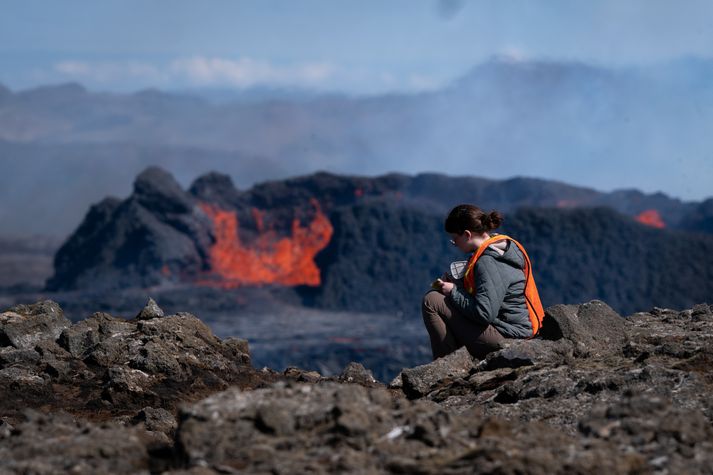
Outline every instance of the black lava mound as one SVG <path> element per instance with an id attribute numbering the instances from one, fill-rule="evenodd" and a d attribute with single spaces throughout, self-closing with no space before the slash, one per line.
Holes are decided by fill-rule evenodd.
<path id="1" fill-rule="evenodd" d="M 440 276 L 450 261 L 465 258 L 449 246 L 441 224 L 449 208 L 460 202 L 476 203 L 488 210 L 494 208 L 506 213 L 502 231 L 523 243 L 530 253 L 538 286 L 544 303 L 603 299 L 623 314 L 654 306 L 686 308 L 713 295 L 713 236 L 708 231 L 708 202 L 691 206 L 657 195 L 648 196 L 632 192 L 601 193 L 541 180 L 516 179 L 499 182 L 475 178 L 452 178 L 439 175 L 404 176 L 396 174 L 373 178 L 339 176 L 321 173 L 294 179 L 264 183 L 246 191 L 237 190 L 228 176 L 212 173 L 198 178 L 186 192 L 166 171 L 151 167 L 137 177 L 132 195 L 123 201 L 109 197 L 91 208 L 82 224 L 56 253 L 54 276 L 47 282 L 47 290 L 76 290 L 98 292 L 140 287 L 205 284 L 224 285 L 215 271 L 216 262 L 232 262 L 234 277 L 245 277 L 248 282 L 237 285 L 286 285 L 297 292 L 305 305 L 331 309 L 404 313 L 418 312 L 418 301 L 434 277 Z M 249 283 L 257 262 L 272 267 L 279 240 L 296 240 L 287 246 L 295 263 L 313 262 L 320 277 L 306 283 L 282 284 L 267 280 Z M 293 257 L 305 247 L 295 236 L 310 234 L 316 215 L 324 216 L 333 232 L 314 255 Z M 658 229 L 637 222 L 633 217 L 652 205 L 663 211 L 670 229 Z M 242 249 L 256 254 L 251 265 L 224 242 L 227 237 L 240 240 Z M 230 213 L 237 229 L 234 236 L 225 232 L 226 224 L 210 214 L 212 209 Z M 283 272 L 299 277 L 304 270 L 288 265 Z M 217 257 L 210 255 L 222 238 L 223 252 Z M 674 228 L 689 227 L 694 233 Z"/>
<path id="2" fill-rule="evenodd" d="M 504 225 L 499 231 L 515 238 L 525 246 L 533 264 L 535 279 L 544 304 L 602 299 L 623 314 L 654 306 L 684 308 L 709 298 L 713 293 L 713 236 L 652 228 L 642 225 L 611 209 L 602 207 L 576 209 L 522 208 L 506 216 Z M 465 259 L 447 241 L 448 236 L 442 230 L 443 217 L 410 209 L 367 204 L 337 210 L 331 216 L 334 234 L 329 246 L 316 257 L 323 276 L 323 285 L 317 289 L 303 289 L 309 303 L 324 308 L 369 311 L 418 312 L 421 297 L 433 279 L 441 275 L 451 261 Z"/>

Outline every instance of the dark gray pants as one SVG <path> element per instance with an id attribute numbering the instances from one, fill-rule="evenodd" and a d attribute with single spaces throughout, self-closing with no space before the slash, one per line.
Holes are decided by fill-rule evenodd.
<path id="1" fill-rule="evenodd" d="M 451 301 L 438 291 L 432 290 L 424 296 L 422 304 L 422 316 L 430 338 L 433 359 L 439 358 L 455 351 L 464 345 L 472 356 L 482 359 L 490 352 L 497 350 L 505 339 L 492 325 L 481 325 L 464 316 L 458 309 L 453 306 Z"/>

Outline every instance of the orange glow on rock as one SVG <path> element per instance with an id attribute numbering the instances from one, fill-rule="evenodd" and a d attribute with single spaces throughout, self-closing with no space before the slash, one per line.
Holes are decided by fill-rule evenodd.
<path id="1" fill-rule="evenodd" d="M 556 206 L 558 208 L 572 208 L 577 207 L 578 203 L 574 200 L 570 200 L 562 199 L 557 201 Z"/>
<path id="2" fill-rule="evenodd" d="M 635 219 L 642 224 L 656 228 L 665 228 L 666 226 L 658 211 L 654 209 L 643 211 L 643 212 L 636 216 Z"/>
<path id="3" fill-rule="evenodd" d="M 351 344 L 359 342 L 359 338 L 347 337 L 331 336 L 333 337 L 328 337 L 331 342 L 343 344 Z"/>
<path id="4" fill-rule="evenodd" d="M 311 200 L 316 212 L 314 218 L 306 227 L 301 225 L 299 219 L 292 219 L 291 236 L 279 237 L 274 230 L 264 230 L 264 212 L 253 208 L 252 213 L 259 234 L 252 245 L 242 244 L 239 234 L 238 220 L 235 212 L 223 210 L 211 204 L 200 203 L 201 208 L 213 221 L 216 240 L 210 250 L 211 279 L 199 281 L 199 284 L 219 286 L 225 288 L 231 288 L 248 285 L 278 284 L 288 286 L 304 285 L 317 286 L 321 283 L 319 270 L 313 259 L 318 252 L 327 246 L 333 233 L 333 228 L 327 217 L 323 214 L 317 201 Z"/>
<path id="5" fill-rule="evenodd" d="M 252 208 L 251 211 L 254 221 L 255 219 L 257 229 L 259 232 L 263 232 L 264 228 L 264 212 L 261 211 L 256 208 Z"/>

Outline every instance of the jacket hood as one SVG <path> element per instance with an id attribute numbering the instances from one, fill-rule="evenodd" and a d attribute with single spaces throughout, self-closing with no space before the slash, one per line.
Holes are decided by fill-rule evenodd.
<path id="1" fill-rule="evenodd" d="M 494 257 L 497 260 L 508 264 L 519 269 L 524 269 L 525 264 L 525 260 L 524 256 L 517 246 L 512 241 L 506 240 L 508 241 L 500 241 L 490 245 L 482 254 Z"/>

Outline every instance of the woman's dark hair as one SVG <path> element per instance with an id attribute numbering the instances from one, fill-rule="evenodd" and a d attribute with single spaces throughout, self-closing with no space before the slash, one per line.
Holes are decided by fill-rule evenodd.
<path id="1" fill-rule="evenodd" d="M 503 223 L 503 217 L 499 212 L 494 210 L 486 214 L 481 209 L 476 206 L 466 204 L 462 204 L 453 208 L 448 215 L 445 221 L 444 226 L 447 233 L 461 234 L 466 230 L 479 234 L 497 229 Z"/>

